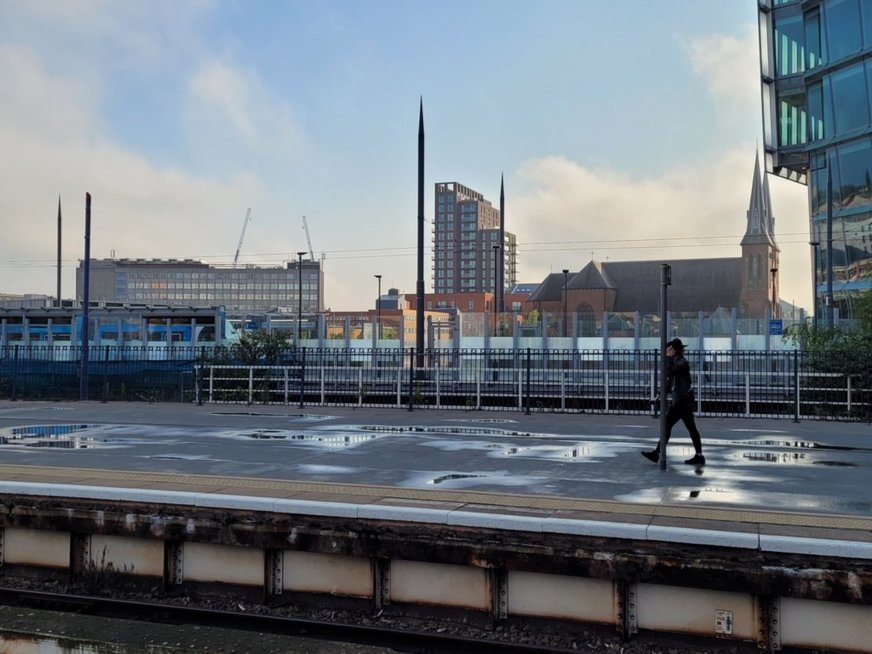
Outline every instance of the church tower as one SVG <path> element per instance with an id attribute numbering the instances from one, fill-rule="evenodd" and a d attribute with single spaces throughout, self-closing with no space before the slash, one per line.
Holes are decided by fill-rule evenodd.
<path id="1" fill-rule="evenodd" d="M 745 234 L 741 242 L 742 275 L 740 300 L 741 304 L 740 310 L 745 316 L 764 316 L 764 311 L 768 307 L 773 318 L 781 318 L 781 312 L 778 299 L 779 248 L 776 243 L 774 233 L 774 217 L 772 211 L 768 180 L 765 175 L 761 176 L 758 153 L 755 159 L 755 165 Z"/>

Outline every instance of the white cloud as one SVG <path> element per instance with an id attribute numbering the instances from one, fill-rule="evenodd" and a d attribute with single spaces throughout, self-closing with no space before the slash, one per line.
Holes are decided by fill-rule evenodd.
<path id="1" fill-rule="evenodd" d="M 0 146 L 7 156 L 0 158 L 0 179 L 4 179 L 4 191 L 0 196 L 0 226 L 5 236 L 0 242 L 0 262 L 4 292 L 53 292 L 55 287 L 56 211 L 58 193 L 62 195 L 64 211 L 63 259 L 65 295 L 72 296 L 75 264 L 83 255 L 83 212 L 85 191 L 93 195 L 91 255 L 106 258 L 113 249 L 118 257 L 178 257 L 224 254 L 216 263 L 229 262 L 236 245 L 244 207 L 255 204 L 267 215 L 279 215 L 279 203 L 261 181 L 247 172 L 217 177 L 196 176 L 180 169 L 158 166 L 139 155 L 107 140 L 92 88 L 83 80 L 49 74 L 32 51 L 19 47 L 4 47 L 0 53 Z M 279 236 L 261 232 L 251 242 L 251 251 L 276 252 L 289 245 Z"/>
<path id="2" fill-rule="evenodd" d="M 200 66 L 191 79 L 183 108 L 185 125 L 192 147 L 209 154 L 211 159 L 216 155 L 232 161 L 243 155 L 263 156 L 288 163 L 297 159 L 302 142 L 301 133 L 296 124 L 292 107 L 274 96 L 264 85 L 255 71 L 238 69 L 225 62 L 210 60 Z"/>
<path id="3" fill-rule="evenodd" d="M 733 131 L 741 124 L 752 126 L 757 132 L 761 123 L 760 100 L 761 94 L 757 28 L 750 24 L 741 36 L 723 35 L 708 35 L 693 40 L 686 47 L 693 69 L 707 86 L 708 92 L 714 98 L 721 130 L 727 123 Z"/>
<path id="4" fill-rule="evenodd" d="M 593 258 L 597 260 L 662 260 L 740 256 L 740 240 L 744 233 L 753 172 L 753 146 L 723 152 L 704 168 L 676 167 L 657 176 L 637 179 L 609 170 L 591 169 L 563 158 L 551 157 L 529 162 L 518 172 L 519 196 L 511 202 L 510 230 L 519 237 L 519 281 L 541 281 L 547 274 L 566 268 L 577 271 Z M 810 269 L 803 187 L 781 188 L 780 180 L 771 180 L 777 237 L 781 250 L 782 274 L 780 278 L 783 298 L 808 305 L 810 296 Z"/>
<path id="5" fill-rule="evenodd" d="M 672 167 L 639 179 L 611 169 L 588 167 L 561 157 L 546 157 L 526 162 L 515 174 L 520 191 L 509 207 L 511 227 L 519 239 L 519 280 L 535 282 L 562 268 L 578 270 L 590 260 L 660 260 L 739 256 L 749 203 L 756 143 L 752 144 L 761 123 L 759 70 L 756 27 L 750 25 L 741 36 L 709 35 L 691 41 L 686 48 L 691 64 L 714 102 L 711 127 L 712 141 L 707 151 L 695 161 L 676 161 Z M 811 274 L 806 187 L 769 176 L 778 243 L 781 250 L 780 283 L 782 298 L 806 307 L 811 304 Z M 740 134 L 727 149 L 718 149 L 721 135 Z"/>

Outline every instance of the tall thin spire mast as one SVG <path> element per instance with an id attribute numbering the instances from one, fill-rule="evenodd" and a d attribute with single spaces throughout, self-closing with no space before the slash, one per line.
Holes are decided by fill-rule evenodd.
<path id="1" fill-rule="evenodd" d="M 61 306 L 61 275 L 62 243 L 62 219 L 61 198 L 59 193 L 58 201 L 57 222 L 57 268 L 56 301 L 55 305 L 59 307 Z"/>
<path id="2" fill-rule="evenodd" d="M 497 299 L 497 311 L 502 314 L 505 310 L 504 303 L 505 275 L 504 277 L 505 261 L 505 210 L 504 179 L 503 174 L 501 174 L 500 199 L 500 220 L 499 239 L 500 243 L 499 256 L 499 275 L 497 291 L 498 295 Z"/>
<path id="3" fill-rule="evenodd" d="M 424 154 L 425 146 L 423 108 L 423 101 L 421 97 L 419 112 L 418 147 L 418 178 L 417 219 L 418 223 L 417 240 L 417 252 L 416 323 L 416 335 L 417 367 L 422 369 L 424 360 L 423 354 L 424 346 Z"/>

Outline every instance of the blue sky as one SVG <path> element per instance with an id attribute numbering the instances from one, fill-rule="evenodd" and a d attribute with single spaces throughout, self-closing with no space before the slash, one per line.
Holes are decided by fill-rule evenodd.
<path id="1" fill-rule="evenodd" d="M 75 266 L 83 254 L 83 200 L 86 190 L 94 196 L 92 257 L 198 257 L 217 264 L 232 262 L 246 208 L 253 209 L 239 261 L 265 265 L 280 264 L 307 248 L 301 217 L 306 214 L 314 252 L 325 262 L 325 305 L 334 309 L 364 309 L 373 305 L 378 272 L 384 286 L 415 293 L 417 117 L 423 97 L 427 141 L 425 214 L 429 239 L 433 182 L 460 181 L 498 203 L 500 174 L 506 175 L 506 227 L 519 236 L 519 281 L 540 281 L 550 270 L 579 269 L 590 260 L 671 259 L 738 255 L 761 127 L 755 0 L 493 1 L 258 1 L 119 2 L 110 0 L 0 0 L 0 176 L 0 216 L 6 237 L 0 242 L 0 292 L 54 292 L 56 197 L 64 199 L 64 295 L 72 295 Z M 808 306 L 811 294 L 805 187 L 771 179 L 784 298 Z"/>

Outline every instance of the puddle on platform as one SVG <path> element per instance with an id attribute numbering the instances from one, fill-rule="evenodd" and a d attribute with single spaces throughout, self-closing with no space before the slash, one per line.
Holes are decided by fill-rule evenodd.
<path id="1" fill-rule="evenodd" d="M 847 446 L 839 446 L 824 444 L 812 441 L 803 441 L 783 439 L 767 439 L 757 439 L 737 441 L 734 444 L 758 447 L 773 447 L 789 449 L 798 449 L 802 450 L 815 449 L 845 451 L 854 451 L 868 448 L 851 447 Z"/>
<path id="2" fill-rule="evenodd" d="M 393 433 L 433 433 L 443 435 L 455 434 L 468 435 L 486 435 L 503 436 L 526 437 L 542 437 L 542 434 L 536 434 L 529 432 L 481 427 L 424 426 L 419 425 L 413 426 L 371 425 L 360 426 L 359 429 L 369 431 Z"/>
<path id="3" fill-rule="evenodd" d="M 211 415 L 226 416 L 246 416 L 289 419 L 296 421 L 313 422 L 317 422 L 335 419 L 335 416 L 322 415 L 318 414 L 281 414 L 251 411 L 228 411 L 226 412 L 211 412 Z"/>
<path id="4" fill-rule="evenodd" d="M 89 429 L 94 427 L 94 425 L 82 424 L 65 424 L 61 425 L 35 425 L 11 428 L 10 432 L 12 436 L 18 438 L 43 437 L 48 437 L 52 438 L 66 436 Z"/>
<path id="5" fill-rule="evenodd" d="M 100 444 L 107 442 L 107 439 L 93 436 L 82 435 L 81 432 L 98 427 L 94 425 L 82 424 L 63 424 L 61 425 L 36 425 L 10 428 L 0 435 L 0 445 L 4 445 L 35 448 L 74 449 L 84 449 L 93 448 Z"/>
<path id="6" fill-rule="evenodd" d="M 457 474 L 452 474 L 444 475 L 433 479 L 428 483 L 435 484 L 439 484 L 447 481 L 451 481 L 467 479 L 482 478 L 486 475 L 472 474 Z"/>
<path id="7" fill-rule="evenodd" d="M 380 437 L 376 434 L 357 433 L 351 434 L 307 433 L 290 432 L 283 430 L 273 430 L 267 429 L 244 433 L 243 436 L 255 440 L 262 440 L 309 443 L 326 448 L 343 448 L 371 441 Z"/>
<path id="8" fill-rule="evenodd" d="M 846 461 L 825 460 L 820 458 L 820 454 L 808 452 L 789 452 L 753 451 L 746 451 L 733 454 L 733 458 L 745 461 L 757 463 L 769 463 L 785 465 L 819 465 L 841 467 L 856 467 L 857 463 Z"/>
<path id="9" fill-rule="evenodd" d="M 448 419 L 447 422 L 477 423 L 502 424 L 513 424 L 518 422 L 516 420 L 503 418 L 459 418 L 457 419 Z"/>

